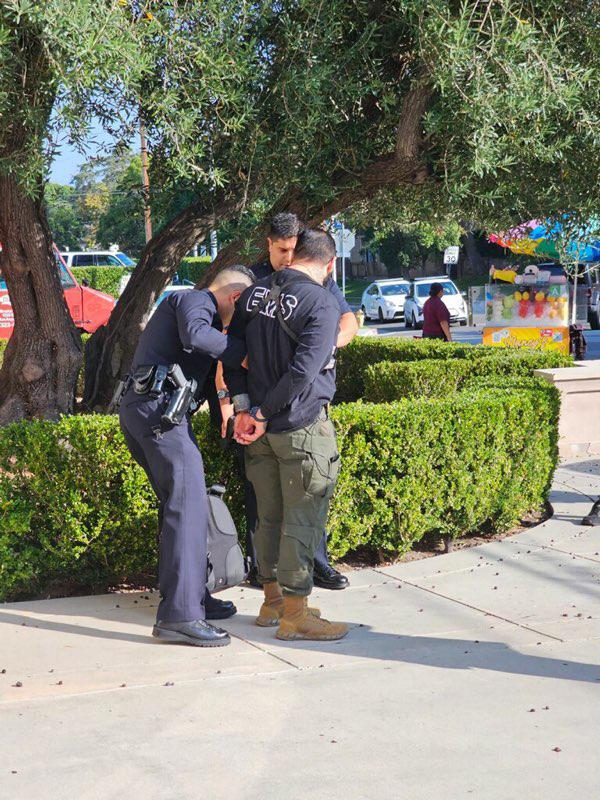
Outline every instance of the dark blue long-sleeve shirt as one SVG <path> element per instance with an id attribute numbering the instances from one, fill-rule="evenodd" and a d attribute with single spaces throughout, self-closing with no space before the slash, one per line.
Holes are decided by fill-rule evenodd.
<path id="1" fill-rule="evenodd" d="M 144 364 L 161 364 L 167 366 L 177 362 L 187 378 L 196 380 L 198 384 L 198 395 L 203 397 L 205 393 L 203 389 L 216 359 L 232 366 L 239 366 L 246 353 L 246 346 L 242 340 L 224 334 L 215 296 L 208 290 L 192 289 L 169 294 L 160 304 L 148 323 L 140 338 L 133 360 L 132 369 Z"/>
<path id="2" fill-rule="evenodd" d="M 248 351 L 248 370 L 224 365 L 225 379 L 232 395 L 249 394 L 251 406 L 259 406 L 264 416 L 268 418 L 267 430 L 272 433 L 297 429 L 310 424 L 316 419 L 323 406 L 332 400 L 335 392 L 335 370 L 333 357 L 339 329 L 340 309 L 330 292 L 302 272 L 292 269 L 285 269 L 278 273 L 284 282 L 279 304 L 285 321 L 299 339 L 296 344 L 280 324 L 271 303 L 252 318 L 252 312 L 269 292 L 271 278 L 262 279 L 243 293 L 238 302 L 228 333 L 245 340 Z"/>

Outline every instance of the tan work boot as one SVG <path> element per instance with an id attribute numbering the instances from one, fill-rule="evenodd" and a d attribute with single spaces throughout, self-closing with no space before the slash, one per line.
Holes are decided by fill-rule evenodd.
<path id="1" fill-rule="evenodd" d="M 284 612 L 276 636 L 279 639 L 291 641 L 292 640 L 334 640 L 343 638 L 348 632 L 348 626 L 343 623 L 334 623 L 308 613 L 306 596 L 287 595 L 283 597 L 284 605 Z"/>
<path id="2" fill-rule="evenodd" d="M 258 626 L 265 627 L 272 627 L 278 625 L 284 612 L 284 601 L 281 587 L 277 581 L 264 583 L 263 587 L 265 599 L 260 609 L 259 614 L 255 621 Z M 307 608 L 307 613 L 317 618 L 320 618 L 320 610 L 316 608 Z"/>

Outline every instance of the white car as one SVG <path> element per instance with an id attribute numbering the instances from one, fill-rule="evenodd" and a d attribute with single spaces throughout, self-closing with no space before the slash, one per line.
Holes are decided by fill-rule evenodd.
<path id="1" fill-rule="evenodd" d="M 125 254 L 118 251 L 109 250 L 105 251 L 73 251 L 61 252 L 61 255 L 69 269 L 76 267 L 110 267 L 131 268 L 135 267 L 135 262 Z"/>
<path id="2" fill-rule="evenodd" d="M 423 324 L 423 306 L 429 297 L 429 293 L 432 283 L 440 283 L 445 291 L 442 300 L 449 310 L 452 324 L 457 322 L 461 325 L 468 325 L 468 309 L 466 301 L 452 280 L 445 276 L 432 276 L 434 277 L 418 278 L 412 281 L 410 289 L 405 305 L 405 324 L 407 328 L 421 328 Z"/>
<path id="3" fill-rule="evenodd" d="M 367 320 L 372 319 L 377 319 L 382 322 L 386 320 L 391 320 L 404 317 L 405 300 L 410 290 L 410 283 L 402 279 L 386 279 L 372 282 L 362 294 L 361 307 Z"/>

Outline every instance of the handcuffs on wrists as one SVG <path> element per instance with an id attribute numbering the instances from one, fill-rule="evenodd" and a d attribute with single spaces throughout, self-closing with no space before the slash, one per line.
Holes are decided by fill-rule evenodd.
<path id="1" fill-rule="evenodd" d="M 265 423 L 268 421 L 267 418 L 257 416 L 259 411 L 261 407 L 255 406 L 250 408 L 247 412 L 255 421 L 261 423 Z"/>

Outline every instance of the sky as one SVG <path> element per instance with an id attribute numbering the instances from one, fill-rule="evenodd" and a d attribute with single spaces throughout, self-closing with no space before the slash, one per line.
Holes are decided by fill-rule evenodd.
<path id="1" fill-rule="evenodd" d="M 51 168 L 50 177 L 50 181 L 62 184 L 69 184 L 76 173 L 80 165 L 84 162 L 86 157 L 76 151 L 66 143 L 62 148 L 62 152 L 55 158 Z"/>
<path id="2" fill-rule="evenodd" d="M 68 142 L 66 135 L 61 143 L 59 139 L 60 152 L 55 157 L 51 166 L 49 181 L 62 184 L 69 184 L 82 164 L 91 157 L 103 154 L 103 146 L 111 142 L 111 139 L 97 122 L 90 130 L 89 143 L 85 153 L 81 153 Z M 138 141 L 133 141 L 131 147 L 135 150 L 139 150 Z"/>

